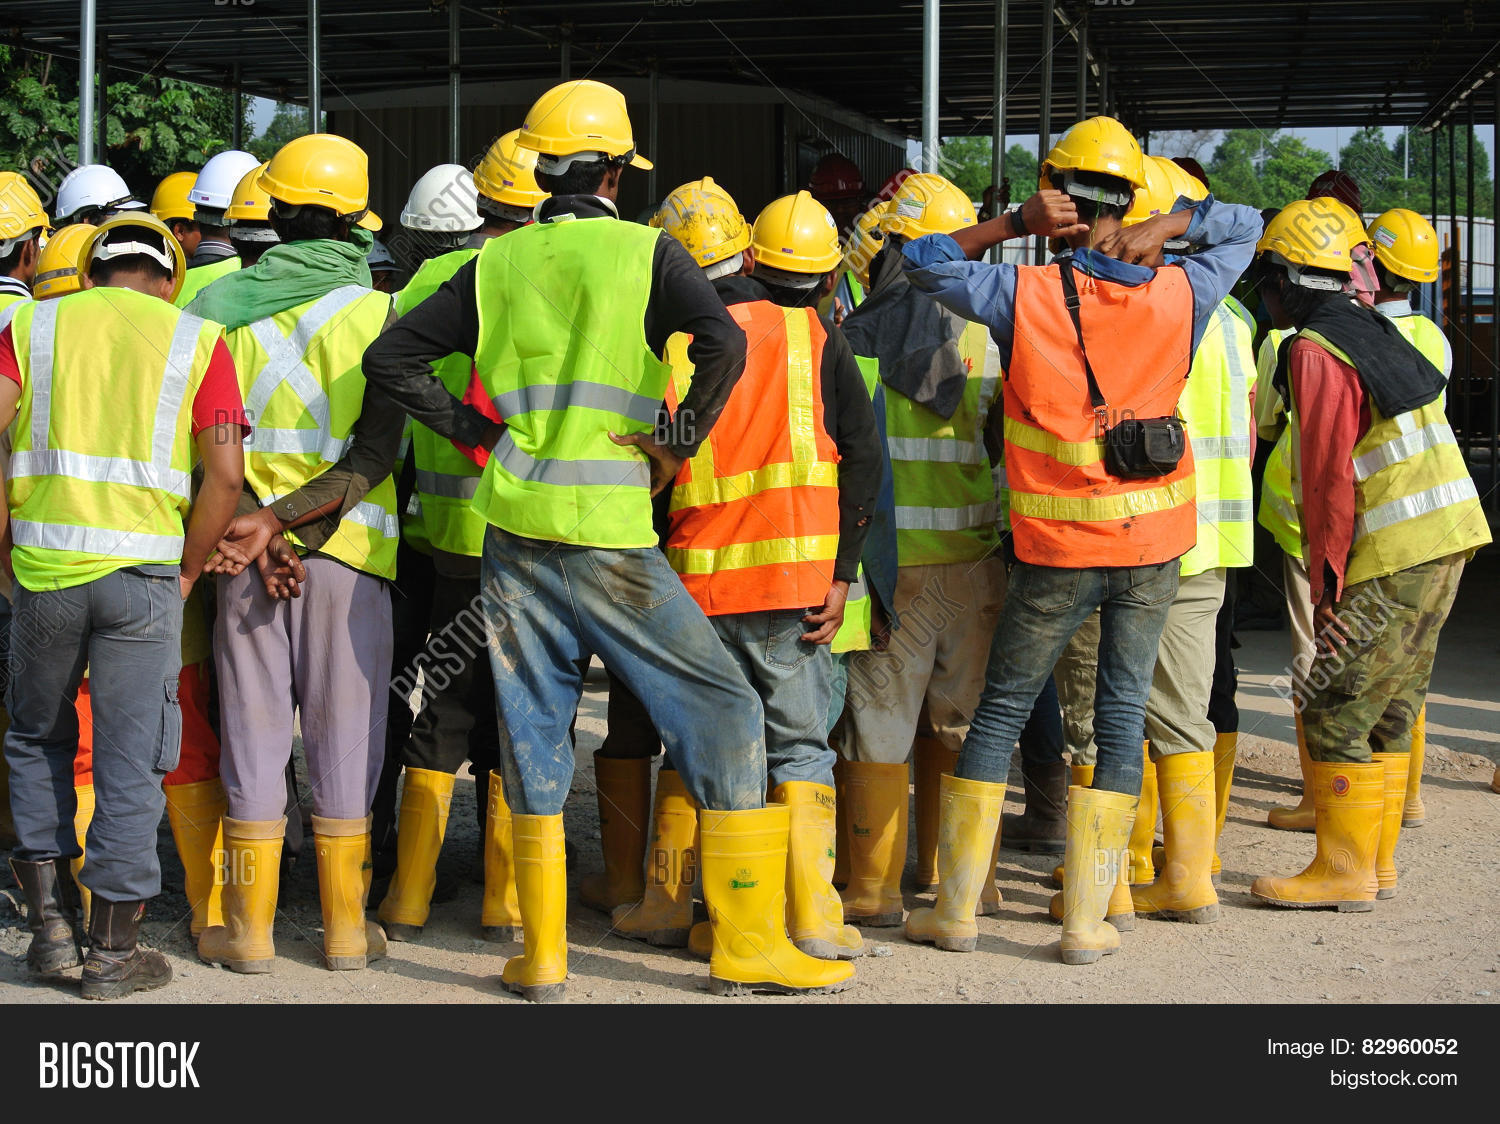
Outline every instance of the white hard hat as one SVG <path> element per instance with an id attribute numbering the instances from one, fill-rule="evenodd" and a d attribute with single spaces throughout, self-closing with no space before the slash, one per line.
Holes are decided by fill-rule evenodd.
<path id="1" fill-rule="evenodd" d="M 389 266 L 394 268 L 396 264 L 394 258 L 384 244 L 376 239 L 367 255 L 367 265 L 372 269 L 378 266 Z"/>
<path id="2" fill-rule="evenodd" d="M 114 210 L 146 209 L 146 204 L 132 198 L 131 191 L 119 174 L 107 165 L 91 164 L 76 167 L 65 176 L 59 187 L 55 207 L 55 218 L 60 221 L 69 220 L 79 212 L 91 208 Z"/>
<path id="3" fill-rule="evenodd" d="M 430 169 L 414 185 L 400 217 L 400 225 L 415 230 L 445 232 L 467 232 L 480 228 L 482 221 L 477 209 L 477 191 L 472 173 L 461 165 L 443 164 Z"/>
<path id="4" fill-rule="evenodd" d="M 262 162 L 249 153 L 239 150 L 227 150 L 210 158 L 198 173 L 195 183 L 188 193 L 188 199 L 196 208 L 221 212 L 230 206 L 236 186 L 248 172 L 259 167 Z"/>

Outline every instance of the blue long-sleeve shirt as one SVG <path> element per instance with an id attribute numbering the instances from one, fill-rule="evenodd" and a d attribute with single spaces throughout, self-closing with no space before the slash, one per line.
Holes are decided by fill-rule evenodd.
<path id="1" fill-rule="evenodd" d="M 903 248 L 903 268 L 910 283 L 961 317 L 988 326 L 1000 350 L 1003 366 L 1009 368 L 1014 338 L 1017 265 L 969 261 L 952 236 L 937 234 L 914 239 Z M 1259 212 L 1251 207 L 1216 202 L 1211 195 L 1198 203 L 1184 239 L 1200 251 L 1175 260 L 1187 273 L 1194 299 L 1193 353 L 1198 346 L 1209 317 L 1250 263 L 1262 226 Z M 1074 268 L 1098 279 L 1134 286 L 1147 284 L 1156 272 L 1150 267 L 1125 263 L 1086 247 L 1071 252 Z"/>

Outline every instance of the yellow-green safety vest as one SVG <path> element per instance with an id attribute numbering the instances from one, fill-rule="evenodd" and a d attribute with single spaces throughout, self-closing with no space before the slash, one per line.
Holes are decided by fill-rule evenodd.
<path id="1" fill-rule="evenodd" d="M 1197 542 L 1180 560 L 1180 576 L 1188 577 L 1223 567 L 1244 567 L 1252 564 L 1254 523 L 1251 450 L 1250 390 L 1254 365 L 1252 330 L 1225 300 L 1211 314 L 1196 352 L 1178 408 L 1191 442 L 1194 462 L 1197 522 Z"/>
<path id="2" fill-rule="evenodd" d="M 984 432 L 1001 387 L 1000 353 L 982 324 L 969 323 L 958 340 L 959 351 L 969 370 L 963 398 L 951 418 L 946 418 L 887 386 L 886 427 L 894 491 L 899 566 L 975 561 L 986 557 L 999 546 L 999 508 L 991 463 L 984 442 Z M 868 379 L 872 371 L 879 372 L 877 359 L 857 357 Z"/>
<path id="3" fill-rule="evenodd" d="M 1445 381 L 1450 377 L 1452 365 L 1451 349 L 1440 327 L 1425 315 L 1413 312 L 1407 315 L 1392 316 L 1391 320 L 1406 339 L 1416 347 L 1441 373 Z M 1447 404 L 1447 391 L 1446 386 L 1440 399 L 1445 409 Z"/>
<path id="4" fill-rule="evenodd" d="M 362 286 L 347 284 L 318 298 L 228 332 L 227 342 L 236 365 L 246 410 L 255 430 L 246 445 L 245 478 L 262 504 L 268 505 L 297 490 L 342 458 L 360 413 L 366 383 L 361 367 L 363 352 L 384 328 L 390 309 L 390 296 Z M 344 518 L 318 552 L 385 580 L 394 578 L 399 531 L 394 482 L 388 474 Z M 288 541 L 302 545 L 292 531 Z"/>
<path id="5" fill-rule="evenodd" d="M 1272 328 L 1264 339 L 1257 357 L 1257 414 L 1268 426 L 1280 415 L 1284 415 L 1283 427 L 1267 460 L 1262 480 L 1262 491 L 1257 521 L 1269 531 L 1285 554 L 1300 560 L 1303 556 L 1300 523 L 1292 489 L 1291 450 L 1295 421 L 1290 415 L 1290 410 L 1273 385 L 1280 344 L 1293 330 Z"/>
<path id="6" fill-rule="evenodd" d="M 846 599 L 844 619 L 831 644 L 831 653 L 838 654 L 850 651 L 870 650 L 872 646 L 872 601 L 861 563 L 855 580 L 850 586 Z M 874 362 L 859 363 L 864 383 L 873 403 L 879 382 Z"/>
<path id="7" fill-rule="evenodd" d="M 476 278 L 479 324 L 476 364 L 483 387 L 506 424 L 487 464 L 472 506 L 492 524 L 518 536 L 607 549 L 655 547 L 647 459 L 636 447 L 616 445 L 609 436 L 651 432 L 670 379 L 670 366 L 650 351 L 643 326 L 658 230 L 610 218 L 584 219 L 561 216 L 490 239 L 479 252 Z"/>
<path id="8" fill-rule="evenodd" d="M 410 423 L 411 450 L 416 462 L 416 485 L 414 494 L 423 536 L 436 549 L 472 557 L 480 557 L 487 522 L 471 505 L 483 472 L 475 463 L 459 452 L 449 439 L 441 437 L 426 426 L 414 421 Z M 396 295 L 396 314 L 403 315 L 431 295 L 479 252 L 466 247 L 428 260 L 421 265 L 408 285 Z M 434 363 L 431 370 L 455 397 L 462 398 L 468 388 L 473 367 L 471 356 L 454 353 Z M 414 537 L 410 521 L 404 527 L 409 543 Z"/>
<path id="9" fill-rule="evenodd" d="M 157 298 L 116 287 L 97 287 L 50 301 L 18 304 L 10 325 L 22 381 L 7 487 L 14 547 L 12 558 L 17 580 L 29 590 L 76 587 L 132 565 L 175 565 L 181 562 L 195 448 L 191 434 L 191 403 L 206 373 L 221 326 L 183 313 Z"/>
<path id="10" fill-rule="evenodd" d="M 231 255 L 217 261 L 188 269 L 185 274 L 181 290 L 173 302 L 178 308 L 184 308 L 205 288 L 214 281 L 240 269 L 241 263 L 238 256 Z"/>

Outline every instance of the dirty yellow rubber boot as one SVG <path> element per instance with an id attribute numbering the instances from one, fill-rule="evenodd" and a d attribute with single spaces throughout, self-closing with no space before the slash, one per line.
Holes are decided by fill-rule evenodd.
<path id="1" fill-rule="evenodd" d="M 987 877 L 983 879 L 979 898 L 976 908 L 976 916 L 989 916 L 999 913 L 1002 902 L 1002 896 L 996 881 L 995 874 L 998 863 L 1004 827 L 1002 813 L 1002 821 L 997 830 L 991 853 Z"/>
<path id="2" fill-rule="evenodd" d="M 1312 762 L 1307 748 L 1301 713 L 1295 716 L 1296 733 L 1303 784 L 1303 791 L 1300 801 L 1295 807 L 1287 809 L 1273 809 L 1268 813 L 1267 822 L 1272 828 L 1291 831 L 1312 832 L 1315 826 L 1314 801 L 1312 791 Z"/>
<path id="3" fill-rule="evenodd" d="M 1413 724 L 1410 740 L 1410 766 L 1402 816 L 1402 826 L 1406 828 L 1420 826 L 1425 822 L 1425 806 L 1421 797 L 1421 787 L 1426 745 L 1426 704 L 1424 703 Z"/>
<path id="4" fill-rule="evenodd" d="M 223 872 L 220 861 L 224 851 L 222 819 L 227 809 L 225 793 L 220 779 L 177 785 L 163 785 L 167 813 L 176 848 L 184 869 L 185 894 L 192 910 L 190 932 L 195 939 L 211 926 L 223 926 Z"/>
<path id="5" fill-rule="evenodd" d="M 847 885 L 849 878 L 849 831 L 845 777 L 846 771 L 846 763 L 842 757 L 838 757 L 833 767 L 836 796 L 836 855 L 831 883 L 840 890 Z"/>
<path id="6" fill-rule="evenodd" d="M 995 845 L 1007 786 L 944 775 L 941 779 L 941 810 L 938 857 L 940 882 L 935 907 L 914 909 L 907 919 L 905 930 L 908 941 L 932 944 L 946 951 L 973 952 L 977 944 L 976 907 L 986 880 L 993 886 Z"/>
<path id="7" fill-rule="evenodd" d="M 1164 832 L 1166 861 L 1156 881 L 1151 885 L 1132 888 L 1133 912 L 1144 917 L 1207 924 L 1219 920 L 1219 907 L 1210 872 L 1214 845 L 1214 814 L 1217 771 L 1215 753 L 1204 752 L 1165 755 L 1155 765 Z"/>
<path id="8" fill-rule="evenodd" d="M 75 834 L 80 850 L 80 855 L 70 861 L 70 869 L 79 895 L 82 924 L 85 932 L 89 923 L 91 900 L 91 893 L 79 878 L 85 861 L 86 836 L 94 815 L 96 804 L 95 787 L 91 784 L 75 786 L 76 808 L 74 823 Z"/>
<path id="9" fill-rule="evenodd" d="M 1316 816 L 1316 853 L 1309 866 L 1296 876 L 1284 878 L 1261 876 L 1251 886 L 1253 896 L 1272 905 L 1294 908 L 1334 907 L 1341 912 L 1365 912 L 1373 909 L 1377 891 L 1376 860 L 1385 808 L 1385 768 L 1381 763 L 1357 764 L 1337 762 L 1313 762 L 1312 777 Z"/>
<path id="10" fill-rule="evenodd" d="M 1151 853 L 1154 842 L 1159 803 L 1156 769 L 1149 752 L 1149 742 L 1142 748 L 1144 757 L 1140 797 L 1128 845 L 1128 881 L 1131 886 L 1150 885 L 1155 876 Z"/>
<path id="11" fill-rule="evenodd" d="M 1066 965 L 1090 964 L 1120 948 L 1119 932 L 1104 920 L 1109 900 L 1118 880 L 1138 800 L 1125 794 L 1102 790 L 1075 788 L 1069 791 L 1067 848 L 1065 853 L 1064 906 L 1061 958 Z"/>
<path id="12" fill-rule="evenodd" d="M 594 762 L 604 872 L 584 875 L 578 882 L 578 896 L 580 903 L 609 914 L 615 907 L 640 901 L 644 891 L 644 861 L 651 811 L 651 763 L 649 758 L 620 759 L 603 757 L 595 753 Z"/>
<path id="13" fill-rule="evenodd" d="M 1215 798 L 1214 851 L 1211 866 L 1211 875 L 1216 876 L 1223 870 L 1218 848 L 1218 841 L 1225 825 L 1237 754 L 1238 732 L 1216 734 L 1213 755 Z"/>
<path id="14" fill-rule="evenodd" d="M 880 764 L 851 761 L 845 765 L 850 835 L 850 872 L 848 885 L 841 895 L 845 920 L 862 927 L 892 927 L 900 925 L 905 911 L 900 885 L 907 849 L 908 797 L 908 767 L 904 764 Z"/>
<path id="15" fill-rule="evenodd" d="M 404 770 L 397 833 L 397 866 L 377 912 L 390 940 L 411 941 L 419 939 L 429 914 L 431 899 L 436 883 L 436 864 L 444 840 L 455 779 L 455 775 L 440 771 L 408 767 Z"/>
<path id="16" fill-rule="evenodd" d="M 1129 932 L 1135 929 L 1135 909 L 1132 891 L 1128 878 L 1128 864 L 1122 863 L 1121 870 L 1108 902 L 1104 919 L 1119 932 Z M 1052 896 L 1049 905 L 1049 913 L 1053 920 L 1062 922 L 1065 910 L 1065 895 L 1060 891 Z M 1056 880 L 1060 886 L 1064 880 L 1061 875 Z"/>
<path id="17" fill-rule="evenodd" d="M 937 856 L 939 836 L 941 777 L 953 773 L 957 763 L 958 751 L 947 749 L 939 739 L 918 736 L 913 743 L 913 800 L 915 816 L 916 862 L 913 884 L 918 893 L 934 889 L 938 885 L 939 871 Z"/>
<path id="18" fill-rule="evenodd" d="M 563 815 L 512 815 L 516 880 L 525 939 L 525 953 L 507 960 L 502 972 L 502 986 L 532 1002 L 559 1002 L 565 998 L 567 967 L 567 943 L 566 922 L 567 888 Z"/>
<path id="19" fill-rule="evenodd" d="M 678 771 L 663 768 L 658 773 L 652 823 L 652 840 L 647 854 L 644 892 L 641 901 L 616 907 L 612 915 L 612 928 L 617 935 L 645 941 L 655 946 L 680 948 L 687 945 L 692 924 L 693 906 L 692 891 L 697 875 L 698 816 L 696 803 L 691 799 Z"/>
<path id="20" fill-rule="evenodd" d="M 783 804 L 772 804 L 762 809 L 730 812 L 706 809 L 700 813 L 700 830 L 703 888 L 712 928 L 710 991 L 717 995 L 744 995 L 756 992 L 827 994 L 844 990 L 853 983 L 854 967 L 846 961 L 827 961 L 808 956 L 791 943 L 785 930 L 787 858 L 791 808 Z"/>
<path id="21" fill-rule="evenodd" d="M 1403 822 L 1403 806 L 1409 792 L 1408 771 L 1412 761 L 1407 753 L 1372 753 L 1372 760 L 1383 765 L 1384 797 L 1381 833 L 1376 857 L 1377 901 L 1396 897 L 1398 876 L 1394 856 Z"/>
<path id="22" fill-rule="evenodd" d="M 198 956 L 206 962 L 220 964 L 236 972 L 251 974 L 271 972 L 275 960 L 273 928 L 279 884 L 280 862 L 287 819 L 268 821 L 243 821 L 224 816 L 222 822 L 225 855 L 223 903 L 224 925 L 206 928 L 198 940 Z"/>
<path id="23" fill-rule="evenodd" d="M 1089 788 L 1092 784 L 1094 765 L 1069 765 L 1071 787 Z M 1064 865 L 1060 863 L 1053 868 L 1051 880 L 1053 884 L 1059 888 L 1063 886 L 1064 872 Z M 1060 903 L 1058 911 L 1054 916 L 1060 921 L 1062 916 Z"/>
<path id="24" fill-rule="evenodd" d="M 489 775 L 484 853 L 484 890 L 481 912 L 481 935 L 486 941 L 507 942 L 519 941 L 523 938 L 521 915 L 516 882 L 511 812 L 505 800 L 502 777 L 498 772 L 491 771 Z"/>
<path id="25" fill-rule="evenodd" d="M 774 788 L 772 801 L 789 807 L 786 928 L 794 946 L 808 955 L 822 960 L 845 960 L 864 956 L 867 950 L 857 929 L 844 923 L 842 902 L 831 882 L 836 836 L 835 790 L 830 787 L 808 782 L 786 782 Z"/>
<path id="26" fill-rule="evenodd" d="M 693 924 L 689 936 L 688 949 L 691 955 L 706 962 L 711 960 L 713 946 L 712 927 L 710 922 L 703 921 Z"/>
<path id="27" fill-rule="evenodd" d="M 385 953 L 385 936 L 379 925 L 366 919 L 365 912 L 369 883 L 371 841 L 369 818 L 337 819 L 312 815 L 312 823 L 317 859 L 320 898 L 324 928 L 323 959 L 326 967 L 335 971 L 359 970 Z"/>

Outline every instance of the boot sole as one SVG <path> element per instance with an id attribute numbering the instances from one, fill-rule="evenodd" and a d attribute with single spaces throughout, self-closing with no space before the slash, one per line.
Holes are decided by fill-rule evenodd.
<path id="1" fill-rule="evenodd" d="M 501 980 L 502 988 L 530 1002 L 539 1003 L 556 1003 L 564 1001 L 566 993 L 566 981 L 560 981 L 556 983 L 529 985 Z"/>
<path id="2" fill-rule="evenodd" d="M 137 979 L 107 983 L 92 983 L 87 980 L 83 981 L 81 988 L 81 997 L 86 1000 L 109 1000 L 123 998 L 140 991 L 158 989 L 171 982 L 173 975 L 169 972 L 164 978 L 155 980 Z"/>
<path id="3" fill-rule="evenodd" d="M 1061 954 L 1062 963 L 1069 965 L 1086 965 L 1098 962 L 1103 956 L 1112 955 L 1119 950 L 1115 949 L 1062 949 Z"/>
<path id="4" fill-rule="evenodd" d="M 1136 914 L 1132 912 L 1106 916 L 1104 920 L 1120 932 L 1133 932 L 1135 928 Z"/>
<path id="5" fill-rule="evenodd" d="M 424 926 L 407 924 L 396 922 L 388 922 L 382 921 L 382 927 L 385 932 L 387 939 L 400 942 L 418 942 L 423 934 Z"/>
<path id="6" fill-rule="evenodd" d="M 329 956 L 325 954 L 322 958 L 326 968 L 333 971 L 347 971 L 362 970 L 366 968 L 370 959 L 369 955 L 351 956 Z"/>
<path id="7" fill-rule="evenodd" d="M 971 953 L 977 950 L 977 937 L 961 937 L 915 936 L 908 934 L 908 939 L 915 943 L 929 944 L 938 949 L 944 951 L 960 953 Z"/>
<path id="8" fill-rule="evenodd" d="M 853 977 L 836 983 L 819 987 L 797 987 L 769 981 L 755 982 L 730 981 L 711 975 L 709 981 L 709 990 L 712 995 L 728 997 L 742 997 L 760 993 L 799 995 L 816 995 L 835 994 L 848 989 L 854 982 Z"/>
<path id="9" fill-rule="evenodd" d="M 649 944 L 654 947 L 671 948 L 683 948 L 688 947 L 691 926 L 684 928 L 661 929 L 638 932 L 625 931 L 617 928 L 613 930 L 613 935 L 624 938 Z"/>
<path id="10" fill-rule="evenodd" d="M 851 915 L 845 912 L 845 923 L 860 927 L 888 928 L 899 927 L 904 922 L 904 913 L 890 913 L 865 916 Z"/>
<path id="11" fill-rule="evenodd" d="M 523 940 L 523 930 L 521 926 L 515 925 L 503 925 L 499 926 L 481 926 L 482 939 L 488 942 L 499 943 L 515 943 Z"/>
<path id="12" fill-rule="evenodd" d="M 1186 910 L 1137 911 L 1136 916 L 1151 920 L 1173 921 L 1194 924 L 1203 924 L 1216 923 L 1220 918 L 1220 909 L 1218 903 Z M 1116 924 L 1112 918 L 1106 918 L 1112 924 Z"/>
<path id="13" fill-rule="evenodd" d="M 859 958 L 868 955 L 868 948 L 864 945 L 851 949 L 828 940 L 813 938 L 791 940 L 793 944 L 799 951 L 813 958 L 827 961 L 848 960 Z M 686 947 L 687 942 L 685 938 L 681 947 Z"/>
<path id="14" fill-rule="evenodd" d="M 83 963 L 83 957 L 80 951 L 70 950 L 57 955 L 34 958 L 28 954 L 27 964 L 37 974 L 44 977 L 55 977 Z"/>
<path id="15" fill-rule="evenodd" d="M 1422 826 L 1425 822 L 1425 816 L 1420 818 L 1410 819 L 1403 819 L 1402 824 L 1403 829 Z"/>
<path id="16" fill-rule="evenodd" d="M 268 974 L 273 971 L 274 959 L 240 960 L 211 960 L 203 959 L 203 963 L 210 966 L 221 967 L 240 974 Z"/>
<path id="17" fill-rule="evenodd" d="M 1396 887 L 1383 888 L 1378 890 L 1376 896 L 1376 900 L 1390 900 L 1396 896 Z"/>
<path id="18" fill-rule="evenodd" d="M 1368 912 L 1374 910 L 1375 900 L 1358 900 L 1290 901 L 1266 897 L 1252 892 L 1252 896 L 1258 900 L 1275 907 L 1298 909 L 1332 908 L 1340 912 Z"/>

